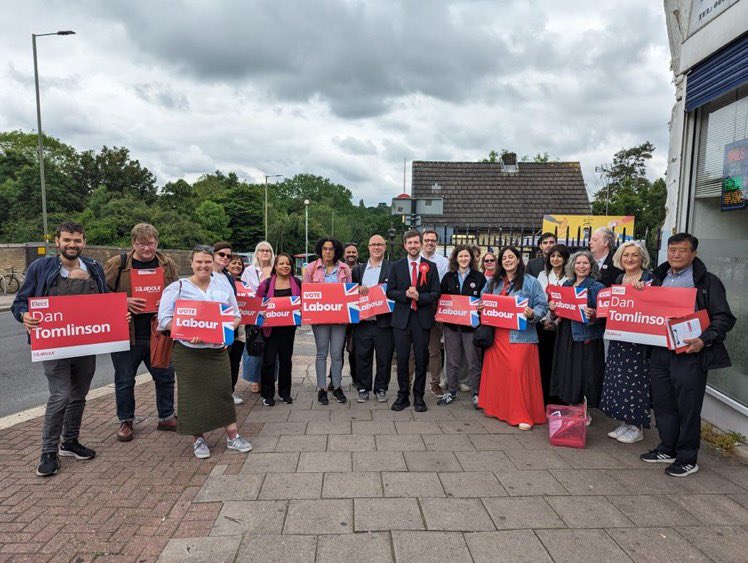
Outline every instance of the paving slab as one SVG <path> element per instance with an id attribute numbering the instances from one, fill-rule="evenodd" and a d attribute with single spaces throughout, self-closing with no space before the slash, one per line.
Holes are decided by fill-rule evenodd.
<path id="1" fill-rule="evenodd" d="M 409 434 L 442 434 L 442 432 L 438 425 L 433 422 L 427 421 L 395 421 L 395 426 L 398 434 L 406 435 Z"/>
<path id="2" fill-rule="evenodd" d="M 276 453 L 253 453 L 248 456 L 241 469 L 241 473 L 256 473 L 295 472 L 297 467 L 300 454 L 298 452 Z"/>
<path id="3" fill-rule="evenodd" d="M 324 478 L 322 494 L 322 498 L 348 498 L 381 497 L 383 496 L 381 477 L 379 473 L 373 472 L 348 472 L 346 473 L 325 473 Z"/>
<path id="4" fill-rule="evenodd" d="M 734 526 L 714 526 L 712 527 L 678 527 L 677 531 L 688 540 L 702 552 L 715 561 L 745 563 L 748 550 L 748 531 L 744 527 Z"/>
<path id="5" fill-rule="evenodd" d="M 388 434 L 393 435 L 397 433 L 393 421 L 389 420 L 377 420 L 375 421 L 354 421 L 352 424 L 352 434 L 359 434 L 386 435 Z"/>
<path id="6" fill-rule="evenodd" d="M 268 473 L 266 477 L 258 498 L 265 500 L 274 499 L 319 499 L 321 496 L 323 477 L 322 471 L 315 473 Z"/>
<path id="7" fill-rule="evenodd" d="M 497 450 L 524 449 L 525 447 L 516 436 L 504 434 L 470 434 L 468 437 L 475 449 L 480 451 Z"/>
<path id="8" fill-rule="evenodd" d="M 462 534 L 455 532 L 413 532 L 397 531 L 392 533 L 392 538 L 396 560 L 411 563 L 433 563 L 439 561 L 454 563 L 472 563 L 472 559 Z"/>
<path id="9" fill-rule="evenodd" d="M 470 434 L 484 434 L 488 433 L 484 426 L 479 421 L 469 420 L 454 420 L 450 421 L 439 421 L 438 424 L 444 434 L 461 434 L 465 435 Z"/>
<path id="10" fill-rule="evenodd" d="M 382 477 L 384 489 L 384 493 L 386 497 L 444 497 L 446 496 L 440 481 L 436 472 L 383 472 Z"/>
<path id="11" fill-rule="evenodd" d="M 312 421 L 307 423 L 306 433 L 309 435 L 351 434 L 351 421 L 336 420 L 334 421 Z"/>
<path id="12" fill-rule="evenodd" d="M 238 502 L 224 502 L 222 508 L 210 534 L 212 536 L 233 536 L 256 533 L 273 534 L 281 534 L 288 504 L 286 501 L 240 501 Z"/>
<path id="13" fill-rule="evenodd" d="M 426 530 L 425 525 L 417 499 L 413 498 L 358 498 L 354 499 L 355 531 L 358 532 L 404 530 Z"/>
<path id="14" fill-rule="evenodd" d="M 328 450 L 338 452 L 348 452 L 371 451 L 376 451 L 374 435 L 330 435 L 328 438 Z"/>
<path id="15" fill-rule="evenodd" d="M 305 434 L 307 423 L 305 422 L 266 422 L 261 430 L 259 435 L 264 436 L 298 435 Z"/>
<path id="16" fill-rule="evenodd" d="M 374 471 L 378 472 L 387 471 L 408 471 L 403 453 L 398 451 L 376 451 L 372 452 L 353 452 L 353 472 L 366 471 Z"/>
<path id="17" fill-rule="evenodd" d="M 494 472 L 497 477 L 504 488 L 510 496 L 528 496 L 551 495 L 567 495 L 568 491 L 564 488 L 548 470 L 520 470 L 508 469 L 499 469 Z"/>
<path id="18" fill-rule="evenodd" d="M 431 531 L 491 531 L 496 529 L 490 517 L 486 511 L 480 499 L 475 498 L 423 498 L 419 500 L 426 524 L 427 529 Z"/>
<path id="19" fill-rule="evenodd" d="M 351 452 L 326 451 L 321 452 L 301 452 L 297 472 L 340 472 L 352 470 Z"/>
<path id="20" fill-rule="evenodd" d="M 231 475 L 209 476 L 195 498 L 195 502 L 233 501 L 256 500 L 265 477 L 263 474 L 245 474 L 239 482 L 236 475 Z"/>
<path id="21" fill-rule="evenodd" d="M 518 449 L 506 451 L 506 454 L 517 469 L 571 469 L 571 465 L 562 457 L 553 451 L 545 450 Z"/>
<path id="22" fill-rule="evenodd" d="M 701 524 L 699 520 L 681 506 L 665 495 L 633 495 L 623 496 L 615 495 L 606 498 L 638 527 L 687 526 L 697 526 Z"/>
<path id="23" fill-rule="evenodd" d="M 495 497 L 482 500 L 497 529 L 525 529 L 558 528 L 566 527 L 565 523 L 542 497 Z"/>
<path id="24" fill-rule="evenodd" d="M 608 533 L 625 552 L 635 561 L 650 561 L 654 563 L 667 562 L 678 563 L 685 561 L 707 562 L 711 560 L 673 528 L 618 528 L 606 530 Z"/>
<path id="25" fill-rule="evenodd" d="M 493 473 L 489 472 L 444 472 L 439 474 L 442 485 L 446 493 L 447 497 L 480 497 L 507 496 L 506 492 Z"/>
<path id="26" fill-rule="evenodd" d="M 702 522 L 709 525 L 744 525 L 748 524 L 748 510 L 737 503 L 728 497 L 723 495 L 669 495 L 671 499 L 692 514 Z"/>
<path id="27" fill-rule="evenodd" d="M 325 451 L 327 448 L 327 435 L 311 435 L 291 436 L 285 435 L 279 437 L 275 449 L 276 452 L 306 452 Z"/>
<path id="28" fill-rule="evenodd" d="M 242 537 L 238 535 L 227 537 L 179 538 L 170 540 L 159 557 L 157 563 L 180 563 L 184 561 L 232 563 L 235 559 Z"/>
<path id="29" fill-rule="evenodd" d="M 332 499 L 322 500 L 294 500 L 289 503 L 287 516 L 283 530 L 283 534 L 330 534 L 351 533 L 353 529 L 353 500 L 349 499 L 342 500 Z"/>
<path id="30" fill-rule="evenodd" d="M 533 563 L 551 561 L 547 552 L 532 530 L 505 530 L 492 532 L 477 532 L 465 533 L 464 536 L 473 559 L 475 563 Z"/>
<path id="31" fill-rule="evenodd" d="M 447 451 L 451 452 L 464 451 L 475 451 L 476 449 L 468 436 L 456 434 L 447 434 L 443 435 L 423 435 L 422 438 L 428 451 Z"/>
<path id="32" fill-rule="evenodd" d="M 463 452 L 459 451 L 455 453 L 461 467 L 465 471 L 491 471 L 503 468 L 510 468 L 514 470 L 515 466 L 504 451 L 485 451 Z"/>
<path id="33" fill-rule="evenodd" d="M 379 451 L 425 451 L 426 447 L 421 435 L 376 435 L 376 449 Z"/>
<path id="34" fill-rule="evenodd" d="M 554 496 L 546 499 L 549 504 L 570 528 L 606 528 L 626 526 L 633 526 L 632 522 L 608 500 L 604 497 L 566 496 Z"/>
<path id="35" fill-rule="evenodd" d="M 536 530 L 536 534 L 555 562 L 560 563 L 577 563 L 581 561 L 616 563 L 630 563 L 631 559 L 626 554 L 604 530 Z"/>
<path id="36" fill-rule="evenodd" d="M 450 452 L 404 452 L 405 460 L 409 471 L 413 472 L 444 471 L 462 471 L 462 467 L 460 466 L 454 453 Z"/>
<path id="37" fill-rule="evenodd" d="M 347 534 L 320 536 L 317 543 L 317 554 L 316 563 L 389 563 L 393 561 L 392 550 L 389 534 L 385 533 L 363 533 L 361 534 Z"/>
<path id="38" fill-rule="evenodd" d="M 246 534 L 242 540 L 237 554 L 236 561 L 255 561 L 259 559 L 263 561 L 292 561 L 296 563 L 315 563 L 317 536 L 291 535 L 276 535 Z"/>
<path id="39" fill-rule="evenodd" d="M 606 495 L 629 494 L 628 489 L 623 486 L 621 482 L 604 470 L 588 469 L 576 469 L 574 470 L 550 470 L 550 473 L 573 495 Z"/>

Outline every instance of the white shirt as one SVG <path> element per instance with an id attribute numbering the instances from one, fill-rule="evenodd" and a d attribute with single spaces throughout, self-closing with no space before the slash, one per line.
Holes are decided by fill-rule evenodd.
<path id="1" fill-rule="evenodd" d="M 364 272 L 362 277 L 361 284 L 366 287 L 371 287 L 378 284 L 378 281 L 381 273 L 382 263 L 381 261 L 378 266 L 372 266 L 370 261 L 368 261 L 365 266 Z"/>
<path id="2" fill-rule="evenodd" d="M 544 291 L 545 291 L 548 286 L 549 285 L 561 286 L 567 279 L 565 275 L 559 278 L 552 269 L 548 274 L 544 270 L 539 274 L 537 278 L 541 285 Z"/>
<path id="3" fill-rule="evenodd" d="M 430 257 L 422 253 L 421 256 L 426 259 L 436 264 L 438 272 L 440 283 L 444 276 L 449 270 L 449 259 L 445 257 L 437 252 L 436 252 Z"/>
<path id="4" fill-rule="evenodd" d="M 60 274 L 61 278 L 67 278 L 70 272 L 64 265 L 61 265 Z M 89 271 L 87 266 L 83 260 L 79 258 L 78 260 L 79 264 L 79 268 L 87 272 Z"/>
<path id="5" fill-rule="evenodd" d="M 260 282 L 260 278 L 262 274 L 262 269 L 251 264 L 246 267 L 241 277 L 241 281 L 246 285 L 250 287 L 255 292 L 259 286 Z"/>
<path id="6" fill-rule="evenodd" d="M 159 330 L 166 330 L 166 326 L 172 321 L 173 317 L 174 306 L 177 299 L 181 299 L 218 302 L 232 306 L 234 311 L 234 317 L 239 320 L 241 316 L 233 290 L 226 276 L 220 273 L 213 274 L 205 292 L 187 279 L 179 280 L 166 287 L 163 292 L 158 312 Z M 184 341 L 180 341 L 183 345 L 193 348 L 222 348 L 223 346 L 219 344 L 204 343 L 194 344 Z"/>

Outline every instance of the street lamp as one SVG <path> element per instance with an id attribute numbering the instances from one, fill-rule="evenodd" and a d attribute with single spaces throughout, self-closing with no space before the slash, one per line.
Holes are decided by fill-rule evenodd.
<path id="1" fill-rule="evenodd" d="M 67 30 L 50 33 L 38 34 L 32 34 L 32 45 L 35 83 L 36 104 L 38 135 L 38 154 L 40 170 L 40 178 L 42 205 L 42 211 L 44 239 L 45 256 L 47 253 L 47 248 L 49 236 L 48 231 L 45 178 L 43 154 L 43 138 L 41 119 L 39 85 L 36 40 L 37 37 L 56 35 L 75 35 L 74 31 Z"/>
<path id="2" fill-rule="evenodd" d="M 392 254 L 394 254 L 394 244 L 395 236 L 397 232 L 395 228 L 392 226 L 388 229 L 387 233 L 389 238 L 389 243 L 390 251 L 388 254 L 388 260 L 392 260 L 391 259 Z"/>
<path id="3" fill-rule="evenodd" d="M 265 181 L 264 204 L 264 229 L 265 233 L 264 240 L 267 241 L 268 239 L 268 179 L 281 177 L 284 176 L 279 174 L 277 175 L 265 175 Z"/>
<path id="4" fill-rule="evenodd" d="M 308 230 L 308 216 L 309 218 L 308 212 L 310 201 L 307 199 L 304 200 L 305 210 L 305 252 L 304 259 L 306 264 L 308 261 L 308 241 L 309 237 Z"/>

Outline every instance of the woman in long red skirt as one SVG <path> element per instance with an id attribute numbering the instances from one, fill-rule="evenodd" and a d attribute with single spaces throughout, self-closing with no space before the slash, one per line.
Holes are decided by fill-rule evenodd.
<path id="1" fill-rule="evenodd" d="M 534 324 L 546 315 L 548 308 L 546 295 L 537 279 L 524 272 L 524 264 L 519 251 L 513 247 L 505 247 L 499 254 L 499 263 L 492 279 L 484 288 L 484 292 L 527 299 L 524 310 L 525 323 L 521 319 L 517 330 L 495 328 L 494 345 L 487 349 L 484 356 L 478 405 L 485 414 L 502 420 L 523 430 L 529 430 L 536 424 L 544 424 L 546 420 L 540 373 L 537 332 Z"/>

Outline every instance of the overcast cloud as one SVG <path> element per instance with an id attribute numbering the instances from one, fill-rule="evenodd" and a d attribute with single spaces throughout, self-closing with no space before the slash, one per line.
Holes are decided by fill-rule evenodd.
<path id="1" fill-rule="evenodd" d="M 82 150 L 124 145 L 164 183 L 182 176 L 190 180 L 217 169 L 232 170 L 249 181 L 263 181 L 264 175 L 313 173 L 346 185 L 369 204 L 388 200 L 402 191 L 403 160 L 480 160 L 492 149 L 507 148 L 521 155 L 547 152 L 556 159 L 580 161 L 591 192 L 600 186 L 593 170 L 620 149 L 650 140 L 658 147 L 649 172 L 653 178 L 665 173 L 669 120 L 673 97 L 663 5 L 649 0 L 559 1 L 350 1 L 340 0 L 288 1 L 34 1 L 1 0 L 0 48 L 4 56 L 0 68 L 0 129 L 36 130 L 31 35 L 71 28 L 78 35 L 37 39 L 44 131 Z"/>

